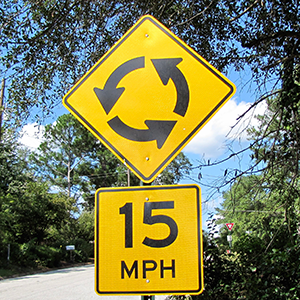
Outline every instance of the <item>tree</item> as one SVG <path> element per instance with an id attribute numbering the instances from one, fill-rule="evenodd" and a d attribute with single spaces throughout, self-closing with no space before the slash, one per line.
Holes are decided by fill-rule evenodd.
<path id="1" fill-rule="evenodd" d="M 49 184 L 39 181 L 34 177 L 28 165 L 28 152 L 20 147 L 17 142 L 16 138 L 10 137 L 9 133 L 5 132 L 4 139 L 0 144 L 0 181 L 0 207 L 1 237 L 6 243 L 11 242 L 25 243 L 35 238 L 39 244 L 44 241 L 47 235 L 47 231 L 50 226 L 59 226 L 68 218 L 72 200 L 60 194 L 54 194 L 49 192 Z"/>
<path id="2" fill-rule="evenodd" d="M 190 174 L 191 169 L 192 165 L 189 160 L 185 155 L 184 153 L 180 152 L 177 156 L 165 169 L 159 176 L 155 179 L 153 184 L 172 184 L 179 183 L 181 179 Z"/>
<path id="3" fill-rule="evenodd" d="M 210 57 L 214 57 L 213 50 L 219 49 L 215 41 L 216 33 L 220 28 L 216 29 L 205 22 L 201 25 L 203 33 L 207 33 L 206 40 L 195 41 L 192 34 L 199 33 L 199 18 L 196 22 L 188 21 L 193 14 L 206 9 L 213 10 L 205 4 L 198 4 L 193 7 L 189 7 L 188 2 L 148 1 L 96 1 L 66 0 L 51 2 L 33 0 L 24 2 L 20 1 L 3 1 L 0 6 L 1 14 L 1 35 L 0 44 L 2 56 L 2 75 L 11 71 L 8 102 L 11 112 L 17 116 L 19 120 L 25 120 L 29 115 L 30 108 L 36 105 L 42 109 L 41 113 L 47 115 L 67 91 L 129 28 L 143 14 L 152 13 L 167 25 L 171 26 L 181 35 L 198 49 L 205 45 L 203 53 L 207 53 Z M 186 21 L 186 26 L 178 24 Z M 212 42 L 213 46 L 209 46 L 208 41 Z M 220 10 L 215 4 L 214 9 Z M 223 34 L 227 32 L 222 29 Z"/>
<path id="4" fill-rule="evenodd" d="M 11 110 L 20 118 L 28 116 L 31 107 L 36 105 L 47 114 L 65 93 L 121 36 L 132 25 L 144 14 L 151 14 L 157 18 L 220 70 L 223 71 L 232 65 L 238 70 L 250 66 L 254 78 L 261 86 L 272 77 L 282 81 L 281 94 L 291 93 L 295 96 L 282 98 L 282 106 L 291 111 L 293 100 L 300 90 L 294 79 L 298 78 L 299 50 L 299 32 L 298 28 L 299 6 L 296 1 L 254 1 L 246 0 L 234 2 L 226 0 L 198 1 L 87 1 L 75 0 L 43 1 L 33 0 L 24 2 L 6 0 L 1 2 L 1 32 L 0 47 L 2 55 L 2 73 L 11 74 L 8 102 Z"/>
<path id="5" fill-rule="evenodd" d="M 249 235 L 254 238 L 255 237 L 260 240 L 261 247 L 267 252 L 269 248 L 284 249 L 294 245 L 297 239 L 297 227 L 300 220 L 296 215 L 296 212 L 299 208 L 299 199 L 293 198 L 294 206 L 287 208 L 285 204 L 286 199 L 280 192 L 281 187 L 279 185 L 277 190 L 273 187 L 270 189 L 274 182 L 261 182 L 265 177 L 252 175 L 252 176 L 241 177 L 231 188 L 231 189 L 223 194 L 224 200 L 221 209 L 217 209 L 218 214 L 222 218 L 216 222 L 219 224 L 234 223 L 233 236 L 233 242 L 239 242 L 241 237 Z M 228 230 L 224 227 L 221 232 L 224 236 L 228 234 Z M 271 178 L 277 182 L 277 178 Z"/>
<path id="6" fill-rule="evenodd" d="M 47 115 L 79 78 L 144 14 L 151 14 L 164 24 L 223 73 L 233 67 L 236 71 L 250 70 L 249 88 L 254 89 L 255 100 L 251 108 L 273 96 L 277 96 L 277 114 L 279 118 L 275 132 L 285 131 L 284 136 L 267 132 L 253 141 L 252 145 L 259 147 L 267 138 L 272 145 L 283 145 L 273 152 L 274 146 L 266 154 L 270 160 L 277 156 L 279 150 L 293 147 L 294 156 L 282 155 L 284 165 L 298 166 L 294 163 L 299 151 L 298 141 L 298 102 L 300 90 L 299 45 L 299 5 L 297 1 L 259 0 L 244 0 L 235 2 L 227 0 L 195 1 L 88 1 L 74 0 L 42 1 L 34 0 L 24 1 L 1 1 L 0 31 L 1 71 L 3 76 L 7 75 L 8 94 L 6 101 L 8 107 L 6 111 L 11 113 L 11 121 L 27 120 L 31 111 L 37 111 L 36 118 Z M 233 182 L 238 177 L 255 172 L 257 164 L 254 160 L 248 170 L 225 170 L 226 175 L 217 188 Z M 234 158 L 238 153 L 232 153 L 227 160 Z M 273 164 L 268 164 L 264 167 L 269 168 Z M 206 162 L 199 164 L 200 169 Z M 38 110 L 31 110 L 36 106 Z M 245 114 L 253 110 L 249 109 Z"/>
<path id="7" fill-rule="evenodd" d="M 294 153 L 298 153 L 298 126 L 296 121 L 298 117 L 299 81 L 299 5 L 297 1 L 259 0 L 245 0 L 233 2 L 228 0 L 194 1 L 87 1 L 75 0 L 43 1 L 33 0 L 24 2 L 7 0 L 0 3 L 1 21 L 0 50 L 2 54 L 1 65 L 2 74 L 8 74 L 8 96 L 6 102 L 11 113 L 11 120 L 27 120 L 33 106 L 37 106 L 40 111 L 35 115 L 39 118 L 43 114 L 48 114 L 63 96 L 84 73 L 144 14 L 151 14 L 164 24 L 217 68 L 224 73 L 232 67 L 239 71 L 251 69 L 249 83 L 255 97 L 252 108 L 273 96 L 278 96 L 277 112 L 280 117 L 276 132 L 285 130 L 284 139 L 280 140 L 280 135 L 271 135 L 267 132 L 251 143 L 258 146 L 267 138 L 271 144 L 282 143 L 282 150 L 293 144 Z M 234 170 L 226 175 L 219 187 L 232 182 L 238 177 L 255 171 L 256 164 L 254 161 L 248 170 Z M 294 163 L 294 158 L 284 155 L 285 165 Z M 227 159 L 235 157 L 238 153 L 232 153 Z M 269 159 L 275 156 L 274 152 Z"/>
<path id="8" fill-rule="evenodd" d="M 65 191 L 67 195 L 72 197 L 77 201 L 82 201 L 84 198 L 91 206 L 94 198 L 93 192 L 98 188 L 116 185 L 118 178 L 118 173 L 117 169 L 119 164 L 118 160 L 90 133 L 70 114 L 66 114 L 59 117 L 54 124 L 50 124 L 45 127 L 44 141 L 40 145 L 37 153 L 32 153 L 31 160 L 37 175 L 50 182 L 53 189 Z"/>
<path id="9" fill-rule="evenodd" d="M 77 231 L 76 233 L 78 238 L 81 238 L 87 241 L 94 241 L 94 222 L 95 224 L 94 215 L 94 211 L 88 211 L 86 210 L 79 216 L 78 221 Z"/>
<path id="10" fill-rule="evenodd" d="M 51 227 L 56 227 L 58 230 L 65 222 L 69 222 L 70 216 L 69 212 L 72 206 L 72 199 L 66 197 L 66 195 L 49 193 L 49 186 L 45 183 L 34 181 L 30 182 L 21 182 L 19 186 L 15 185 L 10 188 L 9 192 L 6 196 L 6 203 L 1 207 L 7 216 L 4 229 L 6 229 L 10 234 L 13 241 L 20 244 L 35 240 L 37 244 L 46 243 L 48 236 L 48 232 Z"/>
<path id="11" fill-rule="evenodd" d="M 5 208 L 8 201 L 7 196 L 15 185 L 21 185 L 23 181 L 29 180 L 29 171 L 27 164 L 25 160 L 22 156 L 22 151 L 18 150 L 16 138 L 12 137 L 16 134 L 6 131 L 3 139 L 0 144 L 0 226 L 0 240 L 7 242 L 11 234 L 10 232 L 4 229 L 8 221 L 9 214 L 7 212 Z"/>
<path id="12" fill-rule="evenodd" d="M 17 141 L 16 132 L 13 132 L 11 138 L 10 133 L 7 129 L 4 133 L 4 138 L 0 144 L 0 177 L 1 181 L 0 186 L 0 243 L 1 265 L 7 265 L 7 248 L 11 250 L 10 255 L 10 259 L 13 264 L 35 265 L 37 261 L 45 259 L 45 264 L 59 263 L 59 250 L 50 247 L 57 237 L 52 235 L 53 231 L 59 232 L 64 226 L 73 222 L 70 214 L 73 204 L 73 200 L 60 193 L 51 193 L 48 184 L 34 177 L 28 164 L 28 151 L 20 147 Z"/>
<path id="13" fill-rule="evenodd" d="M 280 103 L 281 97 L 268 98 L 268 109 L 264 115 L 258 116 L 259 124 L 258 128 L 250 128 L 249 133 L 252 138 L 252 142 L 250 147 L 253 164 L 249 170 L 236 176 L 235 180 L 228 191 L 223 194 L 224 201 L 221 208 L 217 210 L 222 219 L 216 220 L 214 224 L 235 223 L 232 233 L 233 241 L 232 253 L 228 255 L 225 251 L 229 246 L 225 236 L 229 234 L 225 227 L 221 228 L 219 237 L 211 240 L 210 247 L 206 252 L 209 258 L 207 264 L 211 267 L 206 269 L 207 278 L 206 292 L 194 299 L 211 299 L 220 293 L 220 298 L 229 299 L 242 297 L 246 299 L 256 299 L 260 298 L 273 299 L 299 299 L 299 272 L 298 257 L 300 249 L 299 213 L 299 177 L 298 173 L 299 163 L 297 140 L 285 139 L 286 135 L 291 136 L 297 128 L 299 120 L 292 119 L 293 128 L 291 134 L 289 126 L 283 126 L 282 122 L 285 112 Z M 212 273 L 217 269 L 218 273 Z M 287 281 L 286 278 L 293 278 Z"/>
<path id="14" fill-rule="evenodd" d="M 45 128 L 44 140 L 39 147 L 37 152 L 31 154 L 31 162 L 35 171 L 37 176 L 51 183 L 53 189 L 57 189 L 65 192 L 83 205 L 92 209 L 94 206 L 94 196 L 96 189 L 103 187 L 124 186 L 128 186 L 128 170 L 113 154 L 82 125 L 70 113 L 59 117 L 55 123 L 47 125 Z M 154 184 L 173 184 L 178 182 L 183 176 L 188 174 L 191 167 L 191 163 L 183 153 L 180 153 L 162 173 Z M 140 185 L 140 181 L 134 174 L 130 173 L 130 185 Z M 84 199 L 85 203 L 81 203 Z"/>
<path id="15" fill-rule="evenodd" d="M 258 116 L 260 123 L 259 129 L 252 128 L 249 132 L 251 135 L 252 139 L 259 142 L 253 144 L 251 148 L 253 152 L 252 158 L 256 165 L 261 164 L 262 183 L 267 186 L 269 193 L 269 198 L 273 198 L 275 208 L 280 206 L 283 210 L 285 220 L 287 221 L 288 231 L 288 235 L 291 242 L 294 239 L 293 234 L 297 231 L 298 211 L 300 203 L 299 200 L 299 148 L 297 134 L 298 136 L 299 119 L 294 116 L 288 124 L 282 125 L 283 115 L 287 112 L 282 109 L 278 98 L 272 98 L 268 100 L 268 108 L 267 113 L 263 116 Z M 299 108 L 294 110 L 294 113 L 298 114 Z M 265 138 L 262 138 L 262 131 Z"/>
<path id="16" fill-rule="evenodd" d="M 268 182 L 262 182 L 263 176 L 250 175 L 240 178 L 228 191 L 223 194 L 224 200 L 222 208 L 218 210 L 221 220 L 212 219 L 209 228 L 209 238 L 204 251 L 205 291 L 201 295 L 191 297 L 195 299 L 285 299 L 297 299 L 299 295 L 299 274 L 300 269 L 299 264 L 300 243 L 299 233 L 292 225 L 300 221 L 298 217 L 294 218 L 286 214 L 286 210 L 279 197 L 280 189 L 270 191 Z M 230 254 L 226 253 L 229 248 L 226 238 L 228 231 L 225 227 L 221 228 L 219 237 L 214 237 L 218 224 L 223 224 L 229 222 L 235 222 L 232 232 L 233 242 Z M 293 199 L 295 203 L 299 203 L 299 199 Z M 292 228 L 292 235 L 289 233 Z"/>

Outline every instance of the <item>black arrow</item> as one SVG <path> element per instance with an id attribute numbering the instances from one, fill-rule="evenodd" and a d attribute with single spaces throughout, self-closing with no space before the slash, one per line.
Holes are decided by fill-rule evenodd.
<path id="1" fill-rule="evenodd" d="M 151 59 L 152 62 L 157 72 L 160 77 L 163 84 L 167 86 L 169 79 L 172 79 L 176 88 L 177 94 L 177 101 L 175 109 L 173 111 L 179 115 L 183 117 L 186 113 L 189 103 L 189 90 L 187 82 L 184 76 L 181 71 L 177 68 L 177 64 L 179 64 L 182 60 L 182 58 L 167 58 L 165 59 Z"/>
<path id="2" fill-rule="evenodd" d="M 131 127 L 127 125 L 117 116 L 108 122 L 109 126 L 118 134 L 125 138 L 133 141 L 144 142 L 156 140 L 158 149 L 161 149 L 177 121 L 172 121 L 150 120 L 146 120 L 145 123 L 149 129 L 136 129 Z"/>
<path id="3" fill-rule="evenodd" d="M 120 88 L 116 88 L 121 79 L 129 73 L 135 70 L 140 68 L 144 68 L 145 63 L 144 62 L 144 57 L 139 57 L 130 60 L 122 64 L 116 69 L 112 73 L 107 80 L 103 89 L 96 88 L 95 86 L 94 91 L 103 107 L 107 115 L 109 113 L 124 91 L 126 89 L 122 87 Z"/>

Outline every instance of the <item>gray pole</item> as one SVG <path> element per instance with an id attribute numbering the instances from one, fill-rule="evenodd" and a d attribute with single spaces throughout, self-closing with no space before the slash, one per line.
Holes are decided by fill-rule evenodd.
<path id="1" fill-rule="evenodd" d="M 5 78 L 2 79 L 2 84 L 0 96 L 0 141 L 1 143 L 2 135 L 2 116 L 4 108 L 3 107 L 4 96 L 5 82 Z"/>
<path id="2" fill-rule="evenodd" d="M 9 265 L 10 257 L 10 244 L 8 244 L 8 248 L 7 259 Z"/>
<path id="3" fill-rule="evenodd" d="M 148 295 L 144 296 L 141 296 L 141 300 L 155 300 L 155 296 L 153 295 Z M 152 183 L 153 182 L 149 183 L 145 183 L 141 181 L 140 185 L 143 186 L 151 185 Z"/>

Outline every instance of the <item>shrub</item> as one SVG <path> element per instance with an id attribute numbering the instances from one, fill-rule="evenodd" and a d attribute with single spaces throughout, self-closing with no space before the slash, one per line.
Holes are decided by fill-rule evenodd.
<path id="1" fill-rule="evenodd" d="M 59 249 L 45 245 L 36 245 L 34 240 L 31 240 L 30 242 L 20 245 L 19 252 L 18 263 L 23 266 L 38 267 L 36 266 L 51 267 L 55 267 L 59 266 L 62 256 L 60 249 Z"/>

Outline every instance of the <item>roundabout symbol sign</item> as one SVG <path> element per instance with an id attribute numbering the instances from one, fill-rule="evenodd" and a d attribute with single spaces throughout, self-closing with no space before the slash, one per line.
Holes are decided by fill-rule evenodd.
<path id="1" fill-rule="evenodd" d="M 234 94 L 235 88 L 233 84 L 199 55 L 154 18 L 150 16 L 144 16 L 82 77 L 66 95 L 63 100 L 65 107 L 144 182 L 149 182 L 153 181 L 210 119 L 229 99 Z"/>
<path id="2" fill-rule="evenodd" d="M 108 121 L 108 125 L 118 134 L 126 139 L 138 142 L 144 142 L 156 140 L 157 148 L 161 149 L 166 140 L 177 122 L 178 121 L 166 120 L 145 120 L 145 124 L 149 129 L 137 129 L 129 126 L 122 121 L 119 116 L 116 116 Z M 173 112 L 183 117 L 185 116 L 189 102 L 189 89 L 185 77 L 177 66 L 182 60 L 182 58 L 171 58 L 169 59 L 153 59 L 151 60 L 163 84 L 167 86 L 169 79 L 172 79 L 176 89 L 177 95 L 176 105 Z M 107 80 L 103 89 L 95 87 L 94 91 L 98 98 L 107 115 L 124 92 L 125 88 L 117 88 L 117 86 L 124 76 L 137 69 L 145 67 L 145 57 L 139 57 L 130 60 L 122 64 L 115 70 L 112 73 Z"/>

